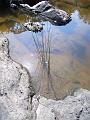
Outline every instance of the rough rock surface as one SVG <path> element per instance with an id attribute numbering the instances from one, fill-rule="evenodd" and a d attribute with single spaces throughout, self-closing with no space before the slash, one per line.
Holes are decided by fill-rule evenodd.
<path id="1" fill-rule="evenodd" d="M 15 62 L 10 58 L 9 53 L 8 45 L 8 40 L 6 38 L 2 37 L 0 39 L 0 120 L 32 120 L 30 119 L 31 117 L 30 112 L 31 108 L 30 101 L 33 94 L 34 94 L 33 89 L 31 84 L 29 75 L 26 69 L 22 66 L 19 64 Z"/>
<path id="2" fill-rule="evenodd" d="M 40 19 L 43 20 L 41 19 L 47 20 L 53 24 L 56 25 L 64 25 L 68 24 L 71 20 L 71 18 L 68 13 L 63 10 L 61 10 L 57 8 L 56 8 L 53 6 L 47 1 L 42 1 L 33 6 L 32 7 L 27 4 L 22 4 L 16 5 L 18 4 L 13 3 L 13 0 L 11 4 L 10 3 L 11 8 L 18 8 L 22 11 L 24 11 L 30 13 L 32 12 L 33 13 L 38 16 L 36 17 Z"/>
<path id="3" fill-rule="evenodd" d="M 74 96 L 69 96 L 64 99 L 65 100 L 54 101 L 56 100 L 47 99 L 43 97 L 38 98 L 38 100 L 35 99 L 37 98 L 33 98 L 33 110 L 35 110 L 36 108 L 37 118 L 36 120 L 90 120 L 90 91 L 82 89 L 78 90 L 78 91 L 74 93 Z"/>

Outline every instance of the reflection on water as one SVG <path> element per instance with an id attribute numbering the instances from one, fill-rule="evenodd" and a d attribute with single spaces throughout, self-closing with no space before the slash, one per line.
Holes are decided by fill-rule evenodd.
<path id="1" fill-rule="evenodd" d="M 30 31 L 24 31 L 22 32 L 23 28 L 22 27 L 21 31 L 17 32 L 19 34 L 15 34 L 11 32 L 10 33 L 11 28 L 16 27 L 17 23 L 13 22 L 12 23 L 10 19 L 7 23 L 6 20 L 7 20 L 7 16 L 5 16 L 5 18 L 0 17 L 0 30 L 4 31 L 4 34 L 9 38 L 10 44 L 10 53 L 13 59 L 21 63 L 26 67 L 27 67 L 30 72 L 32 79 L 36 92 L 47 97 L 58 99 L 62 99 L 63 98 L 69 94 L 72 94 L 74 90 L 75 90 L 82 87 L 90 90 L 90 38 L 90 24 L 89 26 L 90 16 L 89 17 L 90 10 L 88 9 L 76 9 L 78 8 L 73 9 L 70 5 L 69 10 L 67 10 L 67 7 L 62 6 L 62 8 L 64 8 L 72 14 L 72 21 L 68 24 L 65 26 L 56 26 L 52 25 L 48 22 L 43 22 L 43 31 L 38 33 L 28 32 Z M 30 19 L 34 19 L 35 22 L 37 20 L 35 18 L 25 15 L 19 14 L 17 19 L 11 13 L 8 18 L 15 19 L 22 23 L 27 22 L 29 18 Z M 8 32 L 6 35 L 7 30 L 8 28 Z M 25 17 L 20 17 L 20 16 L 24 16 Z M 83 12 L 88 11 L 85 13 Z"/>

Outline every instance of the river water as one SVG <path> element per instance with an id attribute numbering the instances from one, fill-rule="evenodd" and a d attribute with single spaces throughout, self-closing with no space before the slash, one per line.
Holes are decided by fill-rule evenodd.
<path id="1" fill-rule="evenodd" d="M 68 24 L 64 26 L 57 26 L 53 25 L 48 21 L 42 21 L 43 25 L 43 29 L 42 31 L 37 33 L 32 33 L 34 32 L 24 30 L 20 24 L 18 23 L 24 23 L 30 20 L 33 21 L 38 21 L 36 17 L 31 15 L 24 14 L 21 12 L 10 11 L 6 11 L 0 12 L 0 30 L 9 40 L 10 56 L 11 54 L 12 60 L 13 59 L 19 63 L 20 63 L 29 70 L 31 77 L 32 82 L 35 89 L 36 93 L 44 96 L 49 98 L 58 99 L 62 99 L 68 95 L 72 95 L 74 91 L 80 88 L 84 88 L 90 90 L 90 8 L 82 8 L 67 4 L 58 2 L 57 7 L 66 11 L 71 15 L 72 19 L 72 21 Z"/>

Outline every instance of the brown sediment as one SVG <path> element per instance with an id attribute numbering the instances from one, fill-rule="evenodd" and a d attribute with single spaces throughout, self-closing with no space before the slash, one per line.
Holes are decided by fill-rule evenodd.
<path id="1" fill-rule="evenodd" d="M 65 3 L 71 5 L 80 7 L 84 8 L 82 7 L 86 8 L 90 7 L 90 0 L 53 0 L 55 1 L 51 0 L 54 4 L 57 4 L 61 2 L 61 3 Z"/>

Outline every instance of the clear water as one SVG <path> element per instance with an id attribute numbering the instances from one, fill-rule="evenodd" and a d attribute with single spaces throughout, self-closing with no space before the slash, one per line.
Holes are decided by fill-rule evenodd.
<path id="1" fill-rule="evenodd" d="M 75 7 L 71 5 L 64 4 L 60 4 L 60 2 L 59 1 L 59 6 L 70 14 L 71 14 L 72 20 L 70 23 L 64 26 L 55 26 L 51 24 L 51 23 L 47 21 L 43 21 L 43 29 L 42 31 L 38 33 L 34 33 L 29 31 L 25 31 L 17 22 L 13 22 L 12 19 L 13 19 L 21 23 L 25 23 L 27 21 L 31 20 L 36 21 L 37 19 L 31 15 L 22 14 L 21 12 L 15 13 L 11 12 L 3 13 L 5 14 L 0 14 L 0 31 L 4 33 L 5 36 L 9 39 L 10 45 L 10 54 L 13 59 L 18 62 L 22 64 L 29 70 L 34 87 L 37 94 L 40 94 L 46 97 L 56 99 L 62 99 L 66 96 L 73 93 L 76 89 L 83 88 L 90 90 L 90 10 L 89 8 L 85 8 Z M 16 34 L 11 31 L 12 29 L 16 29 Z M 17 28 L 18 29 L 21 28 L 18 32 Z"/>

